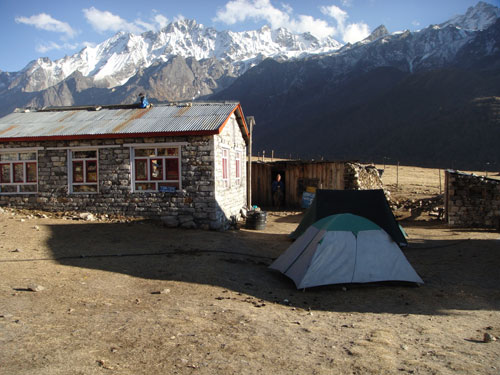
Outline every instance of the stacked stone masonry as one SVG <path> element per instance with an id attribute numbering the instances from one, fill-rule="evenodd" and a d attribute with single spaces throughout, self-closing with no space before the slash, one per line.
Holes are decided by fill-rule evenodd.
<path id="1" fill-rule="evenodd" d="M 446 198 L 446 212 L 448 224 L 461 227 L 478 227 L 495 228 L 500 229 L 500 181 L 483 177 L 451 171 L 446 171 L 446 190 L 445 194 Z"/>
<path id="2" fill-rule="evenodd" d="M 37 192 L 32 194 L 0 194 L 0 206 L 53 211 L 75 211 L 155 218 L 161 218 L 169 226 L 179 226 L 188 228 L 225 229 L 232 220 L 239 218 L 241 208 L 246 205 L 246 145 L 233 116 L 220 135 L 211 136 L 163 137 L 69 141 L 13 142 L 0 144 L 0 153 L 12 149 L 37 149 L 38 174 L 37 179 Z M 163 144 L 179 145 L 181 166 L 180 171 L 181 188 L 173 192 L 134 192 L 132 186 L 131 144 L 139 146 L 146 144 Z M 98 151 L 98 193 L 70 193 L 68 161 L 68 149 L 94 146 Z M 221 179 L 221 152 L 219 148 L 222 144 L 227 148 L 229 156 L 229 186 L 223 186 Z M 235 176 L 235 163 L 237 151 L 241 158 L 241 176 L 237 182 Z"/>
<path id="3" fill-rule="evenodd" d="M 357 163 L 347 162 L 344 167 L 344 190 L 361 190 L 384 189 L 384 187 L 378 171 L 374 166 L 368 165 L 368 166 Z"/>

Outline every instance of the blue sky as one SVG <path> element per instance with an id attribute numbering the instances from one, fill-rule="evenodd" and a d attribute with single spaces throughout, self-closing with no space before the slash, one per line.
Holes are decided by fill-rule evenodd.
<path id="1" fill-rule="evenodd" d="M 53 60 L 76 53 L 86 46 L 98 44 L 121 30 L 139 33 L 148 29 L 157 30 L 168 23 L 179 18 L 195 19 L 200 23 L 217 29 L 238 31 L 254 29 L 267 24 L 273 27 L 283 26 L 297 32 L 309 31 L 319 37 L 329 35 L 342 42 L 359 40 L 382 23 L 392 32 L 406 29 L 415 30 L 446 21 L 455 15 L 465 13 L 467 8 L 476 4 L 477 0 L 313 0 L 306 1 L 286 0 L 281 1 L 267 0 L 154 0 L 121 0 L 117 1 L 109 0 L 0 0 L 0 71 L 18 71 L 34 59 L 47 56 Z M 500 0 L 484 0 L 499 7 Z"/>

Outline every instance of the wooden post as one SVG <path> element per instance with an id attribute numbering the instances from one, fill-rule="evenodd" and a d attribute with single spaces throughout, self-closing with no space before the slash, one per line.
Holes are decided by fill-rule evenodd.
<path id="1" fill-rule="evenodd" d="M 397 177 L 396 184 L 396 188 L 398 188 L 399 178 L 399 164 L 400 164 L 398 160 L 397 165 Z"/>
<path id="2" fill-rule="evenodd" d="M 274 150 L 272 150 L 271 153 L 271 162 L 275 161 L 274 160 Z"/>
<path id="3" fill-rule="evenodd" d="M 443 193 L 442 192 L 441 176 L 440 169 L 438 169 L 439 179 L 439 194 Z"/>
<path id="4" fill-rule="evenodd" d="M 249 127 L 249 134 L 248 155 L 247 178 L 247 205 L 250 210 L 252 207 L 252 144 L 253 132 L 253 128 L 255 124 L 254 116 L 247 116 L 246 120 Z"/>

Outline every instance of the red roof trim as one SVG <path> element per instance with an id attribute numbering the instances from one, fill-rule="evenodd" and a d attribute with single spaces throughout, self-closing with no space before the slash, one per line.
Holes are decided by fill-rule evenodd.
<path id="1" fill-rule="evenodd" d="M 240 117 L 236 116 L 237 120 L 243 127 L 243 129 L 241 129 L 244 133 L 244 137 L 246 142 L 248 142 L 250 136 L 249 133 L 248 128 L 242 109 L 241 104 L 237 104 L 235 107 L 224 121 L 220 127 L 218 128 L 218 132 L 215 134 L 220 134 L 229 120 L 232 114 L 236 112 L 237 111 L 239 112 L 239 116 Z"/>
<path id="2" fill-rule="evenodd" d="M 221 132 L 217 130 L 204 130 L 202 131 L 194 131 L 172 132 L 158 132 L 136 133 L 108 134 L 73 135 L 62 136 L 62 135 L 57 136 L 23 137 L 0 138 L 0 142 L 9 142 L 32 141 L 64 140 L 105 139 L 133 138 L 138 137 L 151 137 L 174 136 L 202 136 L 219 134 Z"/>

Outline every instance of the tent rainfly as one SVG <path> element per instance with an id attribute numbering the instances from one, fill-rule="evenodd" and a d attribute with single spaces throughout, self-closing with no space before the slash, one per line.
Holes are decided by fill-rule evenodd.
<path id="1" fill-rule="evenodd" d="M 392 238 L 396 242 L 401 246 L 407 246 L 404 232 L 395 219 L 393 214 L 387 201 L 383 190 L 325 190 L 321 189 L 317 191 L 313 202 L 306 212 L 301 222 L 294 232 L 290 234 L 291 238 L 296 239 L 306 231 L 306 229 L 317 221 L 331 215 L 338 214 L 349 213 L 361 216 L 374 222 L 388 233 Z"/>
<path id="2" fill-rule="evenodd" d="M 299 289 L 331 284 L 360 283 L 387 281 L 403 281 L 423 284 L 422 280 L 411 266 L 398 246 L 386 232 L 376 224 L 366 218 L 351 214 L 339 214 L 326 217 L 318 221 L 311 226 L 279 257 L 271 264 L 270 268 L 281 272 L 293 280 Z"/>

